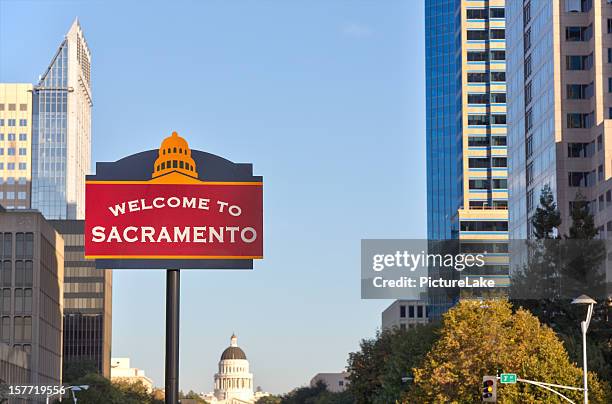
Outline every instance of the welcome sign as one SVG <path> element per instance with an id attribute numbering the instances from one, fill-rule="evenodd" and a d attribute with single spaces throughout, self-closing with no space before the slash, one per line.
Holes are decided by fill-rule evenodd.
<path id="1" fill-rule="evenodd" d="M 252 269 L 252 260 L 263 258 L 263 177 L 253 176 L 251 164 L 237 164 L 208 153 L 190 150 L 186 141 L 175 132 L 162 142 L 160 149 L 137 154 L 112 163 L 97 163 L 95 176 L 88 176 L 86 183 L 86 205 L 85 250 L 87 258 L 96 259 L 96 266 L 102 268 L 217 268 Z"/>

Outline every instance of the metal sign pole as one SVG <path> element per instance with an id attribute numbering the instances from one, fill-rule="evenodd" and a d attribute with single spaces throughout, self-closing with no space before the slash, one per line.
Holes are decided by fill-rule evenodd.
<path id="1" fill-rule="evenodd" d="M 166 345 L 165 368 L 165 404 L 178 404 L 179 384 L 179 332 L 180 310 L 180 269 L 167 269 L 167 276 L 166 305 Z"/>

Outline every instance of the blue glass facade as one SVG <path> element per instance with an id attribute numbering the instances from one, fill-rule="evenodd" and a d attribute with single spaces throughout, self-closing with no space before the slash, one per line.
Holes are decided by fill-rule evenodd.
<path id="1" fill-rule="evenodd" d="M 425 6 L 426 54 L 426 129 L 427 167 L 427 212 L 428 239 L 457 239 L 459 229 L 457 212 L 462 203 L 462 163 L 461 114 L 461 75 L 460 42 L 460 0 L 426 0 Z"/>
<path id="2" fill-rule="evenodd" d="M 65 40 L 60 47 L 46 73 L 44 74 L 34 92 L 33 103 L 32 168 L 32 208 L 37 209 L 47 218 L 61 219 L 74 218 L 74 212 L 70 212 L 66 196 L 66 176 L 67 148 L 68 74 L 68 44 Z"/>

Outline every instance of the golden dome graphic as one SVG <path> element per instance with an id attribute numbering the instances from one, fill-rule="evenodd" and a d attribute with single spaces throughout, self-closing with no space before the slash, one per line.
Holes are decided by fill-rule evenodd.
<path id="1" fill-rule="evenodd" d="M 164 139 L 160 147 L 158 157 L 155 162 L 152 178 L 157 178 L 175 172 L 197 179 L 198 177 L 194 160 L 191 156 L 191 151 L 186 140 L 179 136 L 177 132 L 173 132 L 171 136 Z"/>

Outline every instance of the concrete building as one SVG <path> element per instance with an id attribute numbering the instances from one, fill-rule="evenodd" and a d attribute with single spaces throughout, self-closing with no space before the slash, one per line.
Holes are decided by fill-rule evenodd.
<path id="1" fill-rule="evenodd" d="M 28 384 L 31 378 L 30 371 L 30 358 L 29 354 L 18 347 L 12 347 L 5 343 L 0 343 L 0 381 L 5 384 L 10 385 L 21 385 Z"/>
<path id="2" fill-rule="evenodd" d="M 510 225 L 510 235 L 514 240 L 534 237 L 530 221 L 538 205 L 541 191 L 547 184 L 551 188 L 561 214 L 562 222 L 559 233 L 566 234 L 571 223 L 570 210 L 579 193 L 586 197 L 601 238 L 612 238 L 612 70 L 612 4 L 607 0 L 553 0 L 545 1 L 509 2 L 507 10 L 508 30 L 508 112 L 509 122 Z"/>
<path id="3" fill-rule="evenodd" d="M 29 208 L 31 201 L 31 158 L 32 151 L 31 147 L 32 133 L 32 85 L 21 83 L 0 83 L 0 204 L 9 208 Z"/>
<path id="4" fill-rule="evenodd" d="M 39 212 L 27 210 L 8 210 L 0 209 L 0 260 L 2 264 L 0 271 L 0 340 L 11 347 L 22 350 L 29 355 L 30 384 L 53 385 L 61 384 L 62 354 L 62 319 L 63 305 L 62 301 L 63 285 L 64 259 L 63 255 L 64 247 L 63 239 Z"/>
<path id="5" fill-rule="evenodd" d="M 312 378 L 310 382 L 310 386 L 312 387 L 316 386 L 319 381 L 324 382 L 327 387 L 328 391 L 337 393 L 342 392 L 347 389 L 348 383 L 348 372 L 340 372 L 336 373 L 318 373 Z"/>
<path id="6" fill-rule="evenodd" d="M 397 300 L 388 307 L 382 312 L 382 329 L 385 330 L 394 328 L 407 329 L 413 328 L 418 325 L 426 324 L 429 322 L 428 315 L 428 307 L 426 301 L 414 300 Z"/>
<path id="7" fill-rule="evenodd" d="M 85 175 L 90 172 L 91 160 L 91 109 L 93 104 L 91 89 L 91 55 L 78 20 L 75 20 L 52 59 L 49 66 L 34 89 L 33 105 L 32 164 L 32 208 L 39 210 L 48 219 L 83 219 L 85 210 Z"/>
<path id="8" fill-rule="evenodd" d="M 95 261 L 84 259 L 84 221 L 74 220 L 54 220 L 49 221 L 62 236 L 64 240 L 64 280 L 63 351 L 64 370 L 72 364 L 93 364 L 102 375 L 110 377 L 111 346 L 112 332 L 112 271 L 95 269 Z"/>
<path id="9" fill-rule="evenodd" d="M 153 390 L 153 381 L 145 375 L 145 371 L 137 368 L 130 367 L 130 358 L 111 358 L 111 368 L 110 373 L 111 377 L 111 381 L 120 381 L 130 383 L 142 383 L 146 389 L 150 394 Z"/>
<path id="10" fill-rule="evenodd" d="M 427 172 L 428 234 L 430 240 L 458 240 L 470 250 L 495 251 L 488 259 L 486 268 L 478 274 L 495 280 L 501 286 L 508 285 L 508 204 L 506 88 L 505 0 L 500 0 L 426 0 L 425 11 L 426 24 Z M 464 291 L 457 290 L 455 294 L 433 289 L 427 294 L 430 318 L 437 319 L 463 296 Z M 442 274 L 430 268 L 430 276 L 437 277 Z"/>

